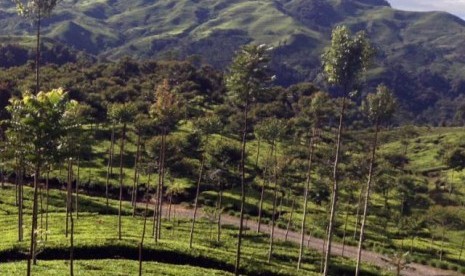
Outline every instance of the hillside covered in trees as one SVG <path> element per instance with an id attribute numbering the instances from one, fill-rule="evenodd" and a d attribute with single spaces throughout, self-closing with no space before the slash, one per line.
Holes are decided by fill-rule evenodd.
<path id="1" fill-rule="evenodd" d="M 367 87 L 373 89 L 381 82 L 389 83 L 400 101 L 403 119 L 420 123 L 447 124 L 455 115 L 453 111 L 463 104 L 462 94 L 465 88 L 463 74 L 464 63 L 462 45 L 465 38 L 465 21 L 449 14 L 436 12 L 421 13 L 393 10 L 385 0 L 302 0 L 284 1 L 280 0 L 238 1 L 213 0 L 209 1 L 96 1 L 77 1 L 65 0 L 56 7 L 53 18 L 44 20 L 43 30 L 46 37 L 45 43 L 52 53 L 49 61 L 61 63 L 65 60 L 75 61 L 77 52 L 82 50 L 81 57 L 115 60 L 128 56 L 137 59 L 184 59 L 188 57 L 210 64 L 221 70 L 227 67 L 236 51 L 241 45 L 249 43 L 265 43 L 274 47 L 272 67 L 278 76 L 277 83 L 286 86 L 304 81 L 312 82 L 321 87 L 326 85 L 322 76 L 320 57 L 329 41 L 331 29 L 334 25 L 345 24 L 353 31 L 365 30 L 378 50 L 376 66 L 372 67 L 366 77 Z M 2 66 L 11 66 L 11 60 L 22 63 L 27 56 L 24 51 L 12 50 L 10 46 L 33 47 L 33 39 L 34 27 L 27 22 L 19 20 L 13 2 L 3 1 L 0 5 L 0 34 Z"/>

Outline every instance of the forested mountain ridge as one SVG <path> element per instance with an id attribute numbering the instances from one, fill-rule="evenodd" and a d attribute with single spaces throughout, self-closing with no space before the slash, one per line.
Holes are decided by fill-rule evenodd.
<path id="1" fill-rule="evenodd" d="M 456 108 L 464 101 L 460 95 L 465 89 L 465 51 L 461 46 L 465 40 L 465 21 L 449 14 L 437 12 L 422 13 L 399 11 L 391 8 L 388 2 L 383 0 L 267 0 L 245 1 L 206 0 L 200 1 L 187 0 L 133 1 L 112 0 L 96 1 L 77 1 L 65 0 L 59 4 L 52 17 L 44 21 L 44 35 L 48 38 L 103 59 L 115 60 L 124 56 L 144 59 L 151 58 L 176 58 L 183 59 L 190 56 L 196 56 L 220 69 L 225 68 L 230 62 L 235 50 L 241 45 L 253 42 L 270 44 L 274 46 L 273 66 L 276 72 L 278 84 L 287 85 L 301 81 L 312 81 L 323 86 L 320 57 L 324 48 L 329 42 L 332 26 L 345 23 L 354 31 L 365 30 L 378 49 L 378 57 L 366 80 L 370 89 L 382 81 L 391 87 L 400 99 L 405 118 L 414 119 L 418 122 L 439 123 L 450 121 Z M 18 19 L 14 5 L 9 1 L 1 1 L 0 6 L 0 35 L 3 46 L 9 42 L 31 44 L 24 35 L 34 35 L 33 26 L 26 21 Z"/>

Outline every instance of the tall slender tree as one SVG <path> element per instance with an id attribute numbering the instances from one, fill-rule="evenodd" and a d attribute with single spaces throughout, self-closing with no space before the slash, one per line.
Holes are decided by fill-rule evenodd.
<path id="1" fill-rule="evenodd" d="M 110 179 L 112 178 L 113 174 L 113 162 L 114 154 L 115 134 L 115 130 L 117 121 L 116 106 L 110 104 L 108 107 L 107 113 L 107 117 L 109 122 L 111 126 L 111 132 L 110 145 L 108 151 L 107 171 L 106 173 L 105 190 L 106 204 L 107 210 L 109 207 L 109 191 Z"/>
<path id="2" fill-rule="evenodd" d="M 276 225 L 276 221 L 280 216 L 280 212 L 277 212 L 278 192 L 281 192 L 282 186 L 282 181 L 283 183 L 282 177 L 287 167 L 290 162 L 288 157 L 280 157 L 278 160 L 277 153 L 276 149 L 274 153 L 273 176 L 273 185 L 274 183 L 273 192 L 274 196 L 272 208 L 271 226 L 270 233 L 268 254 L 268 258 L 267 260 L 269 264 L 273 255 L 274 243 L 274 234 Z M 282 202 L 279 204 L 282 205 Z M 281 198 L 282 200 L 282 195 Z"/>
<path id="3" fill-rule="evenodd" d="M 63 126 L 66 136 L 62 139 L 61 144 L 60 151 L 57 156 L 52 156 L 47 160 L 47 178 L 50 170 L 48 168 L 51 164 L 61 163 L 63 160 L 67 160 L 68 168 L 68 178 L 75 163 L 79 163 L 80 157 L 83 151 L 89 149 L 90 143 L 87 136 L 88 133 L 83 129 L 83 125 L 86 121 L 89 108 L 87 105 L 82 104 L 72 101 L 68 109 L 64 115 L 63 122 Z M 68 236 L 69 223 L 72 218 L 70 216 L 73 205 L 69 202 L 72 201 L 72 183 L 73 179 L 68 179 L 67 200 L 66 231 L 66 236 Z M 78 212 L 78 182 L 79 180 L 76 175 L 76 187 L 75 205 L 74 205 L 76 213 Z"/>
<path id="4" fill-rule="evenodd" d="M 345 26 L 337 26 L 332 33 L 331 45 L 325 51 L 323 58 L 323 62 L 324 72 L 330 84 L 339 86 L 341 90 L 341 101 L 339 113 L 339 124 L 337 134 L 335 156 L 333 170 L 333 183 L 330 210 L 329 222 L 323 273 L 325 276 L 329 273 L 328 269 L 330 261 L 332 240 L 334 229 L 334 220 L 336 215 L 336 211 L 339 192 L 339 165 L 342 140 L 344 117 L 346 110 L 348 97 L 354 94 L 357 84 L 362 72 L 368 68 L 374 51 L 365 33 L 361 32 L 352 36 L 350 30 Z"/>
<path id="5" fill-rule="evenodd" d="M 240 50 L 235 57 L 226 77 L 226 86 L 229 92 L 231 103 L 240 108 L 242 112 L 242 133 L 240 170 L 241 176 L 241 195 L 240 220 L 236 255 L 235 270 L 235 275 L 239 275 L 243 228 L 246 184 L 245 173 L 246 152 L 247 134 L 249 130 L 249 111 L 252 104 L 258 99 L 265 90 L 267 83 L 271 80 L 268 67 L 269 58 L 268 54 L 269 50 L 266 45 L 247 45 Z"/>
<path id="6" fill-rule="evenodd" d="M 261 186 L 261 190 L 260 197 L 258 204 L 258 221 L 257 232 L 260 232 L 261 226 L 262 217 L 263 209 L 263 204 L 266 187 L 270 180 L 271 176 L 272 164 L 274 164 L 273 156 L 276 149 L 275 145 L 276 140 L 280 138 L 283 134 L 282 129 L 283 122 L 275 118 L 266 118 L 260 122 L 255 126 L 255 130 L 256 134 L 260 139 L 265 141 L 270 144 L 270 147 L 268 155 L 263 163 L 263 182 Z"/>
<path id="7" fill-rule="evenodd" d="M 47 159 L 51 156 L 55 155 L 59 147 L 61 138 L 66 135 L 63 125 L 64 115 L 69 107 L 69 102 L 67 98 L 67 94 L 61 89 L 56 89 L 49 92 L 41 92 L 36 95 L 25 92 L 20 99 L 14 99 L 10 100 L 10 104 L 7 108 L 11 115 L 11 123 L 17 126 L 12 128 L 10 134 L 14 138 L 18 137 L 14 130 L 21 130 L 24 138 L 21 142 L 28 151 L 28 153 L 25 157 L 26 161 L 33 167 L 34 173 L 34 187 L 31 234 L 29 255 L 28 258 L 27 275 L 31 275 L 31 265 L 36 261 L 37 235 L 38 193 L 40 173 Z"/>
<path id="8" fill-rule="evenodd" d="M 143 229 L 140 242 L 139 243 L 139 276 L 142 276 L 142 270 L 143 260 L 142 256 L 143 248 L 145 237 L 147 221 L 148 205 L 150 200 L 149 191 L 151 183 L 151 177 L 153 173 L 153 168 L 152 163 L 148 162 L 145 168 L 145 171 L 148 176 L 147 185 L 146 190 L 144 196 L 144 200 L 146 201 L 145 205 L 144 214 L 144 218 Z"/>
<path id="9" fill-rule="evenodd" d="M 219 118 L 214 115 L 210 114 L 200 119 L 196 122 L 196 126 L 197 130 L 200 134 L 200 136 L 204 138 L 203 146 L 204 148 L 201 155 L 201 162 L 199 172 L 199 176 L 197 184 L 196 191 L 193 216 L 192 221 L 190 235 L 189 243 L 189 247 L 192 248 L 193 238 L 197 212 L 198 208 L 198 202 L 200 190 L 201 181 L 202 181 L 205 162 L 207 147 L 208 149 L 210 135 L 218 132 L 221 128 L 221 122 Z"/>
<path id="10" fill-rule="evenodd" d="M 277 197 L 279 189 L 278 178 L 278 173 L 276 153 L 276 147 L 277 142 L 283 138 L 286 131 L 286 125 L 284 121 L 280 119 L 274 118 L 267 118 L 261 122 L 257 127 L 261 137 L 271 145 L 269 160 L 273 164 L 274 168 L 274 173 L 269 175 L 273 175 L 274 190 L 274 195 L 272 217 L 272 224 L 270 236 L 269 252 L 268 257 L 268 261 L 271 261 L 272 254 L 273 250 L 274 232 L 276 215 L 276 211 Z M 263 197 L 267 181 L 264 181 L 264 185 L 262 187 L 262 191 L 260 200 L 259 205 L 259 220 L 260 220 L 262 209 Z M 265 172 L 267 168 L 271 170 L 269 167 L 270 164 L 265 164 Z M 264 177 L 266 178 L 266 172 Z"/>
<path id="11" fill-rule="evenodd" d="M 144 139 L 150 131 L 149 130 L 152 126 L 151 120 L 149 120 L 148 116 L 142 114 L 138 114 L 135 118 L 134 127 L 134 131 L 137 137 L 136 140 L 136 153 L 134 163 L 133 189 L 132 194 L 133 216 L 135 216 L 137 201 L 138 193 L 137 195 L 138 186 L 138 182 L 140 171 L 139 167 L 140 167 L 141 158 L 143 142 Z"/>
<path id="12" fill-rule="evenodd" d="M 301 113 L 305 120 L 311 122 L 312 124 L 311 136 L 309 137 L 307 167 L 307 173 L 304 191 L 304 197 L 302 217 L 301 231 L 299 249 L 299 256 L 297 265 L 297 269 L 300 270 L 304 249 L 304 242 L 306 222 L 308 203 L 309 192 L 311 183 L 311 177 L 314 155 L 314 150 L 317 143 L 319 130 L 321 122 L 324 118 L 329 113 L 330 105 L 330 100 L 328 94 L 321 92 L 317 92 L 312 98 L 308 108 L 303 109 Z"/>
<path id="13" fill-rule="evenodd" d="M 362 108 L 371 122 L 374 124 L 375 131 L 371 147 L 371 152 L 370 161 L 367 184 L 365 189 L 364 208 L 362 218 L 358 247 L 356 270 L 356 276 L 358 276 L 360 272 L 360 263 L 366 223 L 370 197 L 371 188 L 374 172 L 374 167 L 376 156 L 376 151 L 378 144 L 378 135 L 381 124 L 387 122 L 392 116 L 395 110 L 396 104 L 393 94 L 390 91 L 385 85 L 379 85 L 375 94 L 369 94 L 363 103 Z"/>
<path id="14" fill-rule="evenodd" d="M 44 17 L 48 17 L 56 6 L 62 0 L 11 0 L 16 4 L 19 15 L 29 18 L 35 22 L 36 28 L 36 59 L 35 57 L 36 79 L 35 94 L 38 94 L 40 90 L 40 74 L 41 42 L 41 27 L 42 21 Z"/>
<path id="15" fill-rule="evenodd" d="M 3 124 L 8 126 L 6 133 L 6 147 L 9 154 L 14 160 L 14 168 L 16 177 L 15 180 L 17 193 L 16 198 L 18 210 L 18 241 L 22 242 L 24 238 L 23 215 L 24 204 L 23 197 L 24 199 L 23 186 L 23 177 L 25 169 L 25 159 L 26 155 L 30 150 L 30 146 L 25 139 L 25 127 L 22 121 L 21 115 L 23 111 L 18 109 L 10 111 L 12 115 L 10 120 L 3 121 Z"/>
<path id="16" fill-rule="evenodd" d="M 161 220 L 163 204 L 163 195 L 165 171 L 166 145 L 166 137 L 168 133 L 177 123 L 181 119 L 184 112 L 184 106 L 182 101 L 176 92 L 171 86 L 168 80 L 164 79 L 162 83 L 157 88 L 155 92 L 155 101 L 150 108 L 150 114 L 158 126 L 161 130 L 161 142 L 158 171 L 157 203 L 154 212 L 154 236 L 155 240 L 161 239 Z"/>
<path id="17" fill-rule="evenodd" d="M 121 135 L 120 140 L 120 149 L 119 156 L 120 160 L 119 165 L 119 197 L 118 220 L 118 239 L 121 240 L 122 238 L 122 210 L 123 190 L 124 170 L 123 172 L 124 155 L 124 151 L 126 139 L 127 131 L 127 125 L 133 121 L 134 116 L 136 112 L 136 106 L 132 103 L 126 103 L 122 104 L 115 104 L 113 108 L 114 108 L 114 116 L 118 123 L 122 125 Z"/>

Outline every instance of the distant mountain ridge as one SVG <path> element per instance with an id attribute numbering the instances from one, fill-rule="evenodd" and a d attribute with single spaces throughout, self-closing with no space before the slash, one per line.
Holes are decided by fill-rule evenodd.
<path id="1" fill-rule="evenodd" d="M 218 68 L 225 68 L 230 62 L 235 50 L 245 43 L 266 43 L 275 46 L 273 66 L 277 73 L 279 84 L 287 85 L 300 81 L 313 81 L 322 85 L 320 57 L 325 46 L 329 43 L 331 30 L 336 24 L 346 24 L 354 31 L 365 30 L 378 49 L 377 65 L 369 73 L 366 81 L 369 88 L 383 82 L 395 90 L 403 107 L 403 116 L 420 121 L 437 123 L 450 120 L 457 105 L 465 102 L 465 98 L 461 96 L 465 90 L 465 21 L 448 13 L 438 12 L 419 13 L 394 10 L 386 0 L 156 0 L 102 0 L 98 1 L 66 0 L 61 2 L 51 18 L 44 21 L 44 32 L 45 36 L 101 58 L 116 59 L 125 56 L 144 59 L 151 58 L 183 58 L 195 55 Z M 30 23 L 17 17 L 11 1 L 1 1 L 0 6 L 0 39 L 4 42 L 15 37 L 34 34 Z"/>

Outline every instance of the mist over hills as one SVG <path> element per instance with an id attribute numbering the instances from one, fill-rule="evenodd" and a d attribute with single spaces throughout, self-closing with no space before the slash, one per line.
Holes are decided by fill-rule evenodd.
<path id="1" fill-rule="evenodd" d="M 325 46 L 329 43 L 331 30 L 336 24 L 346 24 L 354 31 L 365 30 L 378 49 L 377 59 L 366 80 L 367 90 L 383 81 L 395 91 L 403 108 L 403 117 L 420 122 L 439 123 L 452 120 L 456 107 L 465 103 L 465 99 L 462 95 L 465 89 L 465 21 L 448 13 L 438 12 L 409 12 L 392 9 L 387 1 L 381 0 L 171 0 L 136 0 L 132 1 L 120 0 L 79 1 L 66 0 L 58 5 L 51 18 L 44 20 L 44 35 L 48 38 L 103 59 L 113 60 L 126 56 L 140 59 L 155 58 L 183 58 L 197 56 L 221 70 L 230 63 L 235 50 L 247 43 L 266 43 L 275 46 L 273 64 L 280 85 L 288 85 L 301 81 L 312 81 L 324 87 L 321 71 L 320 56 Z M 27 45 L 35 31 L 29 21 L 17 17 L 14 5 L 9 1 L 1 1 L 0 6 L 0 40 L 3 44 L 13 41 Z"/>

